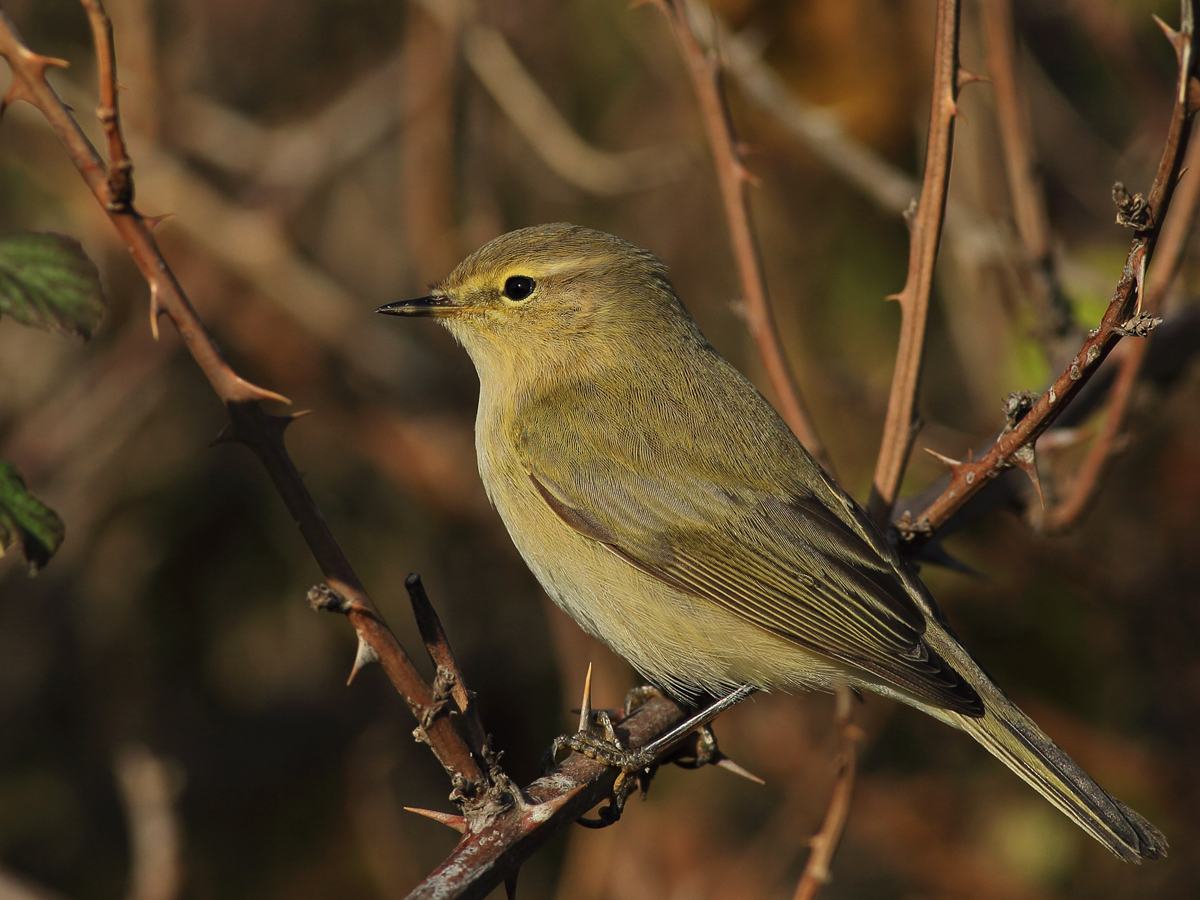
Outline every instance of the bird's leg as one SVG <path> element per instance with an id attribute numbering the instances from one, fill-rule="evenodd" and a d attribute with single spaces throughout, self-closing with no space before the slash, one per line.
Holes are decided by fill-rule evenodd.
<path id="1" fill-rule="evenodd" d="M 696 769 L 709 764 L 715 764 L 725 758 L 719 749 L 716 737 L 711 725 L 704 725 L 695 730 L 694 748 L 689 752 L 686 742 L 681 742 L 675 752 L 666 760 L 684 768 Z M 624 717 L 628 717 L 635 710 L 646 703 L 651 697 L 666 696 L 664 691 L 656 686 L 647 684 L 632 689 L 627 693 L 624 703 Z"/>
<path id="2" fill-rule="evenodd" d="M 706 725 L 697 729 L 694 735 L 694 741 L 681 742 L 669 759 L 674 764 L 686 769 L 697 769 L 712 763 L 723 757 L 719 748 L 716 736 L 711 725 Z"/>
<path id="3" fill-rule="evenodd" d="M 668 749 L 693 732 L 702 729 L 707 733 L 707 737 L 702 735 L 701 740 L 710 746 L 710 761 L 720 754 L 714 737 L 708 726 L 717 716 L 746 698 L 756 691 L 755 687 L 747 684 L 741 686 L 679 724 L 663 735 L 634 752 L 630 753 L 624 768 L 634 765 L 641 767 L 647 767 L 655 761 Z"/>

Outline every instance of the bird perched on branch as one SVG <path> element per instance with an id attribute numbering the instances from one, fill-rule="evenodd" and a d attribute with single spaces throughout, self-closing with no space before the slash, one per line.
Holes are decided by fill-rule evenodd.
<path id="1" fill-rule="evenodd" d="M 1103 790 L 1006 697 L 959 643 L 928 591 L 857 505 L 807 453 L 767 400 L 710 345 L 680 302 L 658 257 L 611 235 L 563 223 L 519 230 L 495 239 L 462 262 L 429 296 L 383 306 L 380 313 L 436 317 L 468 351 L 481 381 L 475 441 L 482 480 L 518 549 L 554 602 L 658 685 L 684 699 L 705 691 L 717 697 L 743 684 L 765 689 L 830 688 L 840 683 L 898 699 L 968 733 L 1114 854 L 1131 862 L 1164 856 L 1168 844 L 1155 826 Z"/>

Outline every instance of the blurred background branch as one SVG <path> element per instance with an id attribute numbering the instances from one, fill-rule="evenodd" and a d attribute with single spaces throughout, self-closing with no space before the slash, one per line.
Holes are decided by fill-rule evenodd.
<path id="1" fill-rule="evenodd" d="M 681 0 L 660 0 L 657 5 L 669 22 L 691 78 L 713 157 L 733 254 L 740 281 L 742 309 L 761 362 L 768 376 L 776 406 L 792 431 L 818 462 L 832 473 L 833 467 L 798 387 L 780 340 L 749 208 L 748 186 L 755 180 L 745 166 L 722 86 L 721 65 L 714 52 L 705 50 L 697 37 L 697 19 L 703 15 L 702 6 Z"/>

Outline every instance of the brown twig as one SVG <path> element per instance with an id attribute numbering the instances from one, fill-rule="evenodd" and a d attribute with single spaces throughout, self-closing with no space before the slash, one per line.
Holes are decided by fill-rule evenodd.
<path id="1" fill-rule="evenodd" d="M 1059 282 L 1052 232 L 1032 140 L 1028 102 L 1017 75 L 1015 38 L 1010 0 L 983 0 L 981 20 L 988 70 L 992 80 L 1010 195 L 1017 229 L 1026 252 L 1033 306 L 1041 338 L 1053 357 L 1055 348 L 1072 332 L 1071 310 Z"/>
<path id="2" fill-rule="evenodd" d="M 916 517 L 907 511 L 896 525 L 910 552 L 920 547 L 958 508 L 1003 471 L 1017 464 L 1034 474 L 1034 443 L 1092 375 L 1123 336 L 1145 337 L 1160 320 L 1142 311 L 1146 273 L 1179 175 L 1196 109 L 1200 102 L 1200 82 L 1193 77 L 1193 12 L 1190 0 L 1181 0 L 1181 30 L 1176 31 L 1159 22 L 1178 55 L 1179 71 L 1174 108 L 1161 160 L 1148 197 L 1129 195 L 1122 184 L 1114 188 L 1119 222 L 1135 230 L 1121 278 L 1099 326 L 1091 331 L 1082 347 L 1044 395 L 1031 402 L 1015 416 L 981 460 L 962 462 L 946 459 L 951 475 L 949 486 Z"/>
<path id="3" fill-rule="evenodd" d="M 829 806 L 820 830 L 810 841 L 811 852 L 794 895 L 794 900 L 814 900 L 822 887 L 830 881 L 830 868 L 834 854 L 843 834 L 853 794 L 856 771 L 856 749 L 863 732 L 851 721 L 853 694 L 845 684 L 839 684 L 836 694 L 836 722 L 838 738 L 837 771 Z"/>
<path id="4" fill-rule="evenodd" d="M 1121 357 L 1101 431 L 1090 446 L 1065 498 L 1045 512 L 1041 525 L 1048 532 L 1059 532 L 1074 526 L 1095 498 L 1101 479 L 1115 453 L 1121 431 L 1126 420 L 1134 390 L 1149 347 L 1149 341 L 1141 340 L 1132 343 Z M 1167 294 L 1179 270 L 1194 222 L 1197 203 L 1200 198 L 1200 141 L 1189 141 L 1178 190 L 1163 227 L 1156 255 L 1156 264 L 1148 272 L 1142 309 L 1146 315 L 1157 316 L 1163 311 Z"/>
<path id="5" fill-rule="evenodd" d="M 935 27 L 934 68 L 930 118 L 921 195 L 915 213 L 909 217 L 910 247 L 908 275 L 903 289 L 896 297 L 901 306 L 901 329 L 884 430 L 868 510 L 873 520 L 883 529 L 889 522 L 920 422 L 916 407 L 923 362 L 923 354 L 934 268 L 944 215 L 953 141 L 954 121 L 958 113 L 956 101 L 960 75 L 958 59 L 959 0 L 939 0 Z"/>
<path id="6" fill-rule="evenodd" d="M 830 462 L 799 391 L 783 349 L 770 303 L 748 205 L 747 186 L 753 179 L 745 167 L 737 143 L 721 83 L 721 69 L 714 55 L 704 50 L 692 28 L 685 0 L 654 0 L 671 25 L 692 80 L 713 155 L 742 290 L 746 319 L 784 420 L 812 455 L 829 470 Z"/>
<path id="7" fill-rule="evenodd" d="M 436 669 L 435 694 L 449 691 L 467 728 L 467 735 L 477 756 L 482 759 L 488 759 L 491 755 L 488 737 L 479 714 L 474 692 L 468 689 L 449 645 L 448 639 L 437 613 L 428 597 L 419 574 L 413 572 L 404 580 L 419 631 Z"/>
<path id="8" fill-rule="evenodd" d="M 125 144 L 120 121 L 114 37 L 112 24 L 100 0 L 80 0 L 88 16 L 97 53 L 100 99 L 97 115 L 103 127 L 108 149 L 108 206 L 111 211 L 124 211 L 130 209 L 133 201 L 132 165 Z"/>

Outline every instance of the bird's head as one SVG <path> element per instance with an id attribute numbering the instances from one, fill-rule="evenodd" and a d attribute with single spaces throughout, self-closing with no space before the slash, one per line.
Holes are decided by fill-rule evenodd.
<path id="1" fill-rule="evenodd" d="M 467 258 L 425 297 L 386 304 L 377 312 L 393 315 L 435 317 L 465 346 L 477 365 L 502 374 L 520 374 L 517 370 L 573 359 L 584 353 L 600 363 L 604 357 L 628 351 L 630 340 L 649 329 L 668 330 L 673 321 L 682 318 L 685 327 L 694 327 L 676 298 L 662 262 L 654 255 L 612 235 L 563 223 L 526 228 L 497 237 Z"/>

